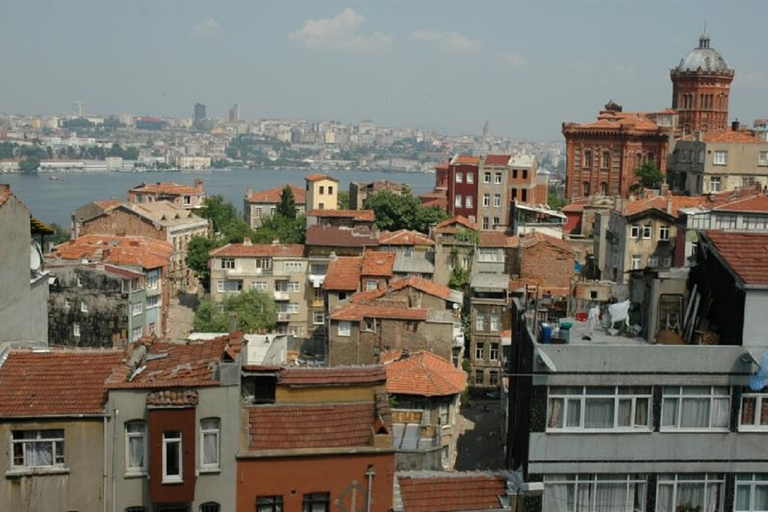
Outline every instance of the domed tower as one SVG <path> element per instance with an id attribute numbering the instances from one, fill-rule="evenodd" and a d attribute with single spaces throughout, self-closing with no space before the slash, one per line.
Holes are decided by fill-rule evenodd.
<path id="1" fill-rule="evenodd" d="M 699 37 L 699 46 L 691 51 L 683 58 L 678 66 L 670 71 L 673 88 L 672 108 L 678 111 L 678 125 L 685 134 L 710 131 L 725 130 L 728 126 L 728 110 L 730 85 L 734 77 L 734 70 L 730 68 L 725 60 L 715 49 L 710 47 L 710 39 L 706 32 Z"/>

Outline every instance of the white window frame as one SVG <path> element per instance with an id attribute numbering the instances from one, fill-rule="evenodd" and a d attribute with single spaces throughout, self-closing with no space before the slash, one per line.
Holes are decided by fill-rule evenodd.
<path id="1" fill-rule="evenodd" d="M 650 386 L 553 386 L 548 388 L 546 432 L 597 432 L 601 433 L 612 432 L 651 432 L 652 402 L 652 391 Z M 608 426 L 586 426 L 586 417 L 587 401 L 607 402 L 612 400 L 613 408 L 612 424 Z M 629 407 L 629 421 L 624 425 L 620 425 L 621 407 Z"/>
<path id="2" fill-rule="evenodd" d="M 74 322 L 73 325 L 73 335 L 75 338 L 79 338 L 81 335 L 81 330 L 80 325 L 78 322 Z"/>
<path id="3" fill-rule="evenodd" d="M 487 193 L 483 195 L 483 206 L 485 207 L 489 207 L 490 205 L 490 194 Z"/>
<path id="4" fill-rule="evenodd" d="M 472 172 L 467 172 L 466 177 L 466 183 L 469 184 L 474 184 L 474 173 Z"/>
<path id="5" fill-rule="evenodd" d="M 133 475 L 142 476 L 147 474 L 148 470 L 148 457 L 147 426 L 146 422 L 142 420 L 134 420 L 124 423 L 125 433 L 125 467 L 126 475 Z M 132 440 L 138 440 L 142 448 L 142 464 L 137 466 L 131 466 L 131 444 Z M 140 429 L 135 431 L 130 430 L 131 427 L 140 427 Z"/>
<path id="6" fill-rule="evenodd" d="M 154 295 L 152 296 L 148 296 L 147 299 L 146 309 L 153 309 L 159 307 L 161 304 L 161 296 L 159 295 Z"/>
<path id="7" fill-rule="evenodd" d="M 272 258 L 256 258 L 256 267 L 257 269 L 261 269 L 263 271 L 268 271 L 272 269 Z"/>
<path id="8" fill-rule="evenodd" d="M 325 318 L 324 311 L 320 310 L 314 310 L 312 316 L 313 325 L 324 325 L 325 321 Z"/>
<path id="9" fill-rule="evenodd" d="M 80 307 L 80 311 L 83 313 L 89 313 L 89 307 L 88 303 L 84 300 L 81 300 Z"/>
<path id="10" fill-rule="evenodd" d="M 727 165 L 728 155 L 728 151 L 724 150 L 715 150 L 713 153 L 713 165 Z"/>
<path id="11" fill-rule="evenodd" d="M 485 352 L 485 346 L 484 342 L 476 342 L 475 349 L 475 359 L 476 361 L 480 361 L 484 360 Z"/>
<path id="12" fill-rule="evenodd" d="M 501 315 L 498 313 L 491 313 L 490 316 L 490 331 L 493 332 L 497 332 L 501 330 Z"/>
<path id="13" fill-rule="evenodd" d="M 300 262 L 285 262 L 285 269 L 286 273 L 301 273 L 302 271 L 302 263 Z"/>
<path id="14" fill-rule="evenodd" d="M 502 182 L 502 173 L 498 172 L 494 174 L 494 184 L 501 184 Z"/>
<path id="15" fill-rule="evenodd" d="M 729 431 L 730 421 L 731 389 L 727 386 L 663 386 L 662 391 L 662 403 L 660 423 L 660 432 L 668 432 Z M 709 413 L 708 424 L 704 426 L 682 426 L 682 405 L 684 400 L 709 400 Z M 716 409 L 714 405 L 715 401 L 725 401 L 726 405 L 727 416 L 723 426 L 714 426 Z M 672 407 L 671 403 L 676 399 L 677 403 L 673 425 L 665 423 L 665 417 L 669 407 Z M 717 389 L 722 393 L 716 393 Z"/>
<path id="16" fill-rule="evenodd" d="M 455 197 L 454 203 L 455 207 L 461 208 L 463 203 L 462 199 L 463 201 L 462 195 L 458 194 Z"/>
<path id="17" fill-rule="evenodd" d="M 768 431 L 768 392 L 754 392 L 750 390 L 744 390 L 741 397 L 739 415 L 739 431 Z M 753 414 L 752 422 L 748 424 L 744 422 L 745 416 L 745 403 L 747 400 L 754 401 Z M 761 419 L 763 414 L 763 409 L 766 409 L 766 422 L 762 423 Z"/>
<path id="18" fill-rule="evenodd" d="M 489 229 L 490 226 L 489 219 L 488 217 L 483 217 L 483 221 L 482 223 L 483 229 Z"/>
<path id="19" fill-rule="evenodd" d="M 493 226 L 498 226 L 500 223 L 500 218 L 498 217 L 494 217 L 493 220 Z"/>
<path id="20" fill-rule="evenodd" d="M 377 280 L 366 280 L 365 287 L 365 291 L 374 291 L 378 289 L 379 284 Z"/>
<path id="21" fill-rule="evenodd" d="M 768 166 L 768 151 L 759 151 L 758 154 L 758 166 Z"/>
<path id="22" fill-rule="evenodd" d="M 301 286 L 300 282 L 296 281 L 290 281 L 288 285 L 288 292 L 291 293 L 299 293 L 301 290 Z"/>
<path id="23" fill-rule="evenodd" d="M 683 479 L 681 474 L 662 474 L 658 475 L 657 489 L 657 510 L 661 510 L 661 491 L 662 487 L 671 487 L 672 497 L 672 511 L 681 505 L 677 503 L 679 486 L 684 485 L 703 485 L 703 494 L 704 502 L 701 510 L 709 510 L 724 511 L 725 480 L 721 474 L 710 474 L 700 473 L 698 474 L 684 474 Z M 714 485 L 720 485 L 719 499 L 719 503 L 713 505 L 709 503 L 710 495 L 710 487 Z"/>
<path id="24" fill-rule="evenodd" d="M 501 207 L 501 194 L 494 194 L 494 200 L 493 205 L 496 209 L 497 208 Z"/>
<path id="25" fill-rule="evenodd" d="M 465 197 L 465 207 L 468 208 L 473 208 L 473 197 L 474 196 L 468 195 L 466 196 Z"/>
<path id="26" fill-rule="evenodd" d="M 483 314 L 478 314 L 476 317 L 475 328 L 476 332 L 485 332 L 486 329 L 485 324 L 485 315 Z"/>
<path id="27" fill-rule="evenodd" d="M 238 293 L 242 291 L 243 287 L 243 280 L 229 280 L 223 279 L 218 281 L 217 286 L 217 291 L 220 293 Z M 239 287 L 237 284 L 234 285 L 234 289 L 227 289 L 233 287 L 230 283 L 239 283 Z"/>
<path id="28" fill-rule="evenodd" d="M 137 302 L 132 304 L 132 306 L 131 310 L 132 316 L 137 316 L 143 313 L 143 303 L 141 302 Z"/>
<path id="29" fill-rule="evenodd" d="M 236 261 L 235 258 L 222 258 L 220 261 L 220 268 L 223 269 L 235 269 L 236 265 Z"/>
<path id="30" fill-rule="evenodd" d="M 636 239 L 640 238 L 640 225 L 636 224 L 632 224 L 630 230 L 630 237 L 634 239 Z"/>
<path id="31" fill-rule="evenodd" d="M 643 225 L 642 234 L 642 238 L 647 240 L 652 238 L 652 225 L 650 224 L 645 224 Z"/>
<path id="32" fill-rule="evenodd" d="M 602 486 L 615 487 L 619 484 L 627 484 L 623 495 L 625 499 L 625 504 L 622 510 L 638 510 L 635 506 L 635 501 L 642 506 L 641 510 L 645 511 L 645 504 L 647 496 L 648 484 L 646 475 L 640 474 L 614 474 L 608 475 L 586 474 L 557 474 L 544 476 L 543 510 L 557 510 L 571 512 L 601 511 L 601 504 L 595 501 L 599 495 L 598 488 Z M 568 498 L 564 504 L 561 496 L 555 496 L 554 486 L 568 486 L 565 494 Z M 584 505 L 585 498 L 578 495 L 583 492 L 587 492 L 589 503 Z M 635 496 L 636 500 L 629 501 L 631 496 Z M 552 505 L 551 501 L 557 501 L 556 505 Z M 574 508 L 569 508 L 569 504 L 573 504 Z"/>
<path id="33" fill-rule="evenodd" d="M 672 258 L 669 256 L 665 256 L 662 260 L 662 267 L 666 268 L 670 268 L 672 265 Z"/>
<path id="34" fill-rule="evenodd" d="M 712 193 L 718 193 L 722 191 L 722 178 L 719 176 L 711 176 L 709 182 L 710 182 L 710 186 L 709 191 Z"/>
<path id="35" fill-rule="evenodd" d="M 642 260 L 642 255 L 633 255 L 631 256 L 630 265 L 630 269 L 633 270 L 643 269 Z"/>
<path id="36" fill-rule="evenodd" d="M 490 184 L 491 182 L 491 173 L 489 172 L 485 172 L 484 175 L 484 183 L 486 184 Z"/>
<path id="37" fill-rule="evenodd" d="M 288 293 L 289 289 L 289 282 L 284 280 L 276 280 L 274 283 L 275 292 L 284 293 Z"/>
<path id="38" fill-rule="evenodd" d="M 655 268 L 659 266 L 659 260 L 657 255 L 650 255 L 648 258 L 648 267 L 653 268 Z"/>
<path id="39" fill-rule="evenodd" d="M 253 290 L 257 290 L 266 292 L 268 288 L 268 283 L 265 281 L 255 281 L 251 283 L 251 289 Z"/>
<path id="40" fill-rule="evenodd" d="M 492 342 L 491 344 L 490 342 L 489 353 L 489 360 L 492 361 L 498 361 L 499 357 L 499 344 L 494 342 Z"/>
<path id="41" fill-rule="evenodd" d="M 287 312 L 290 314 L 298 314 L 300 310 L 300 307 L 298 303 L 288 303 Z"/>
<path id="42" fill-rule="evenodd" d="M 142 334 L 143 331 L 142 326 L 137 326 L 132 329 L 131 337 L 131 341 L 133 342 L 137 341 L 141 338 Z"/>
<path id="43" fill-rule="evenodd" d="M 183 458 L 182 454 L 183 444 L 183 433 L 180 430 L 163 432 L 162 466 L 162 483 L 178 483 L 183 482 Z M 177 454 L 179 474 L 177 475 L 172 475 L 168 474 L 168 447 L 172 444 L 177 444 L 178 446 Z M 173 433 L 178 433 L 178 437 L 169 437 Z"/>
<path id="44" fill-rule="evenodd" d="M 456 172 L 455 175 L 455 183 L 463 183 L 463 172 Z"/>
<path id="45" fill-rule="evenodd" d="M 670 238 L 670 227 L 665 225 L 660 225 L 659 228 L 659 240 L 662 241 L 668 241 Z"/>
<path id="46" fill-rule="evenodd" d="M 351 322 L 349 321 L 340 321 L 338 324 L 338 336 L 343 337 L 347 337 L 351 336 Z"/>
<path id="47" fill-rule="evenodd" d="M 768 474 L 750 473 L 737 473 L 735 481 L 734 512 L 759 512 L 767 509 L 758 506 L 755 502 L 756 491 L 758 487 L 764 487 L 763 493 L 768 492 Z M 749 496 L 748 500 L 749 502 L 747 508 L 739 507 L 739 488 L 747 487 Z"/>
<path id="48" fill-rule="evenodd" d="M 220 440 L 221 422 L 220 418 L 214 417 L 205 418 L 200 421 L 200 471 L 218 471 L 220 468 L 221 457 Z M 205 440 L 212 437 L 215 441 L 215 460 L 211 461 L 205 459 Z"/>
<path id="49" fill-rule="evenodd" d="M 147 274 L 147 288 L 153 290 L 157 289 L 158 288 L 159 280 L 158 272 L 156 271 L 152 271 Z"/>
<path id="50" fill-rule="evenodd" d="M 12 430 L 11 435 L 11 451 L 10 456 L 12 469 L 43 468 L 64 467 L 65 463 L 65 433 L 64 429 L 31 429 L 21 430 Z M 51 464 L 33 464 L 31 459 L 33 456 L 31 452 L 36 451 L 30 446 L 38 446 L 41 445 L 50 445 Z M 16 463 L 20 460 L 21 463 Z"/>

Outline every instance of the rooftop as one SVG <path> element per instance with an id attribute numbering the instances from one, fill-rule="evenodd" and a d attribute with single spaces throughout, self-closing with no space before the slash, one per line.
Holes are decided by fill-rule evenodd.
<path id="1" fill-rule="evenodd" d="M 131 192 L 167 195 L 194 195 L 204 193 L 202 182 L 198 181 L 194 186 L 183 184 L 179 184 L 172 182 L 160 182 L 149 184 L 143 183 L 131 189 Z"/>
<path id="2" fill-rule="evenodd" d="M 296 205 L 304 205 L 306 202 L 306 191 L 304 187 L 300 187 L 292 184 L 288 184 L 261 191 L 252 192 L 246 195 L 246 201 L 250 203 L 265 204 L 275 204 L 280 203 L 282 192 L 286 186 L 289 186 L 293 193 L 294 199 Z"/>
<path id="3" fill-rule="evenodd" d="M 280 373 L 280 384 L 286 386 L 338 386 L 358 384 L 383 384 L 387 378 L 387 373 L 382 365 L 368 365 L 366 366 L 351 366 L 319 367 L 283 368 Z"/>
<path id="4" fill-rule="evenodd" d="M 125 202 L 110 210 L 105 211 L 103 215 L 109 215 L 110 213 L 120 209 L 125 209 L 147 219 L 157 223 L 163 226 L 169 226 L 186 225 L 192 223 L 208 224 L 207 220 L 182 207 L 168 201 L 163 200 L 149 203 L 131 203 Z"/>
<path id="5" fill-rule="evenodd" d="M 505 166 L 509 164 L 512 155 L 506 154 L 490 154 L 485 156 L 484 161 L 484 165 L 489 166 Z"/>
<path id="6" fill-rule="evenodd" d="M 81 260 L 85 259 L 120 265 L 136 266 L 147 269 L 162 267 L 168 265 L 170 256 L 173 252 L 173 246 L 168 242 L 144 237 L 128 236 L 96 235 L 84 235 L 56 246 L 49 259 L 76 260 Z"/>
<path id="7" fill-rule="evenodd" d="M 277 243 L 267 244 L 253 244 L 246 242 L 247 243 L 228 244 L 210 252 L 211 256 L 219 258 L 226 257 L 302 257 L 304 253 L 304 245 L 300 244 L 281 244 Z"/>
<path id="8" fill-rule="evenodd" d="M 404 245 L 409 246 L 420 245 L 433 246 L 435 245 L 434 241 L 427 236 L 417 231 L 405 230 L 401 230 L 392 232 L 386 231 L 381 232 L 379 238 L 379 245 Z"/>
<path id="9" fill-rule="evenodd" d="M 411 287 L 428 294 L 453 302 L 461 304 L 463 301 L 463 295 L 460 291 L 454 290 L 448 287 L 420 277 L 410 276 L 406 278 L 398 280 L 390 284 L 390 288 L 393 292 L 407 287 Z"/>
<path id="10" fill-rule="evenodd" d="M 339 257 L 330 260 L 328 266 L 324 284 L 325 290 L 340 291 L 357 291 L 359 287 L 363 256 L 357 256 L 355 257 Z"/>
<path id="11" fill-rule="evenodd" d="M 339 180 L 330 176 L 324 175 L 319 173 L 315 173 L 307 176 L 305 178 L 306 181 L 311 182 L 323 180 L 328 180 L 336 182 L 340 181 Z"/>
<path id="12" fill-rule="evenodd" d="M 712 245 L 725 265 L 747 286 L 768 286 L 768 233 L 753 233 L 718 231 L 705 231 L 704 236 Z"/>
<path id="13" fill-rule="evenodd" d="M 334 310 L 330 315 L 330 320 L 345 321 L 361 321 L 365 318 L 371 318 L 388 319 L 412 321 L 425 321 L 428 313 L 427 309 L 416 308 L 380 303 L 349 303 Z"/>
<path id="14" fill-rule="evenodd" d="M 478 228 L 477 224 L 460 215 L 455 216 L 445 220 L 438 224 L 434 229 L 435 233 L 455 233 L 458 228 L 464 228 L 474 230 L 476 231 Z"/>
<path id="15" fill-rule="evenodd" d="M 361 276 L 386 277 L 391 277 L 393 273 L 393 267 L 396 256 L 395 252 L 370 251 L 370 250 L 363 254 Z"/>
<path id="16" fill-rule="evenodd" d="M 499 510 L 504 508 L 498 497 L 507 495 L 507 485 L 508 477 L 506 473 L 479 472 L 456 472 L 452 473 L 431 471 L 420 471 L 416 472 L 400 472 L 396 474 L 400 497 L 405 512 L 462 512 L 488 510 Z"/>
<path id="17" fill-rule="evenodd" d="M 387 392 L 391 394 L 402 394 L 426 396 L 446 396 L 460 394 L 466 386 L 467 376 L 466 372 L 453 366 L 449 361 L 428 351 L 421 351 L 386 363 Z"/>
<path id="18" fill-rule="evenodd" d="M 378 240 L 373 236 L 373 232 L 369 229 L 360 227 L 351 229 L 338 226 L 324 226 L 314 225 L 308 227 L 306 233 L 306 244 L 312 246 L 363 247 L 372 247 L 378 245 Z"/>
<path id="19" fill-rule="evenodd" d="M 375 214 L 373 210 L 343 210 L 321 209 L 313 209 L 308 212 L 307 215 L 322 218 L 347 218 L 362 222 L 375 222 Z"/>

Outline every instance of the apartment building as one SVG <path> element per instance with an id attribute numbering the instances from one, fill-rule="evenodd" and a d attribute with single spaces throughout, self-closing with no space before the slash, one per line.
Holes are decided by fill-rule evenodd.
<path id="1" fill-rule="evenodd" d="M 504 231 L 509 227 L 510 215 L 510 193 L 512 189 L 510 181 L 510 167 L 511 155 L 487 155 L 480 160 L 478 190 L 477 197 L 478 205 L 477 222 L 481 230 L 499 230 Z"/>
<path id="2" fill-rule="evenodd" d="M 426 235 L 416 231 L 400 230 L 394 232 L 384 231 L 379 234 L 379 249 L 383 251 L 390 251 L 396 254 L 393 270 L 394 276 L 399 277 L 417 276 L 429 279 L 433 276 L 435 270 L 434 266 L 435 254 L 435 242 Z"/>
<path id="3" fill-rule="evenodd" d="M 127 198 L 128 202 L 133 203 L 148 203 L 162 201 L 167 201 L 185 209 L 197 209 L 204 206 L 205 193 L 202 180 L 196 178 L 193 185 L 179 184 L 172 182 L 158 183 L 150 184 L 144 183 L 129 190 Z"/>
<path id="4" fill-rule="evenodd" d="M 244 290 L 259 290 L 271 295 L 277 305 L 278 319 L 277 333 L 288 333 L 301 338 L 307 338 L 308 304 L 312 299 L 312 289 L 307 280 L 308 260 L 304 253 L 304 246 L 300 244 L 253 244 L 246 238 L 242 244 L 228 244 L 211 252 L 211 297 L 219 303 L 229 294 L 238 293 Z"/>
<path id="5" fill-rule="evenodd" d="M 305 185 L 306 197 L 306 210 L 334 210 L 338 209 L 338 185 L 339 181 L 335 178 L 320 174 L 313 174 L 305 177 L 306 187 Z"/>
<path id="6" fill-rule="evenodd" d="M 381 180 L 368 183 L 350 182 L 349 193 L 349 203 L 351 209 L 361 210 L 365 208 L 365 203 L 368 197 L 379 192 L 390 192 L 399 195 L 407 195 L 411 193 L 411 188 L 409 185 L 393 182 L 389 180 Z"/>
<path id="7" fill-rule="evenodd" d="M 458 267 L 467 272 L 471 271 L 473 256 L 478 241 L 478 227 L 475 223 L 462 216 L 455 216 L 440 223 L 432 231 L 432 236 L 435 240 L 434 281 L 439 284 L 447 286 L 454 269 Z"/>
<path id="8" fill-rule="evenodd" d="M 293 194 L 297 213 L 302 214 L 306 212 L 306 189 L 292 184 L 285 185 L 276 187 L 267 190 L 254 192 L 250 187 L 244 197 L 244 203 L 243 207 L 244 215 L 246 221 L 252 229 L 256 229 L 262 225 L 262 219 L 274 214 L 281 199 L 283 190 L 288 186 Z"/>
<path id="9" fill-rule="evenodd" d="M 478 175 L 481 157 L 457 155 L 450 160 L 448 168 L 447 183 L 447 210 L 449 215 L 466 217 L 472 222 L 476 222 L 478 209 Z"/>

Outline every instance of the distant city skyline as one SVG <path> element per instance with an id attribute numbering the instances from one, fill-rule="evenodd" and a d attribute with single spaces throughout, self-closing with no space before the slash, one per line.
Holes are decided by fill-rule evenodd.
<path id="1" fill-rule="evenodd" d="M 712 44 L 736 71 L 731 94 L 730 117 L 746 124 L 768 115 L 764 100 L 768 79 L 762 59 L 768 36 L 762 25 L 768 16 L 768 4 L 763 0 L 674 2 L 670 1 L 624 2 L 590 0 L 512 3 L 499 0 L 480 3 L 394 0 L 386 3 L 325 1 L 266 4 L 236 1 L 214 5 L 199 0 L 158 2 L 98 3 L 88 0 L 74 0 L 65 3 L 10 0 L 0 21 L 0 43 L 9 50 L 0 55 L 0 112 L 31 115 L 60 114 L 77 111 L 76 101 L 82 101 L 84 114 L 122 114 L 192 117 L 195 103 L 206 104 L 208 117 L 227 119 L 229 110 L 237 102 L 240 118 L 335 119 L 353 124 L 367 118 L 386 126 L 423 126 L 451 133 L 481 134 L 487 120 L 492 134 L 528 140 L 559 140 L 562 121 L 588 122 L 610 98 L 630 110 L 657 110 L 671 106 L 670 70 L 695 46 L 707 20 Z"/>

